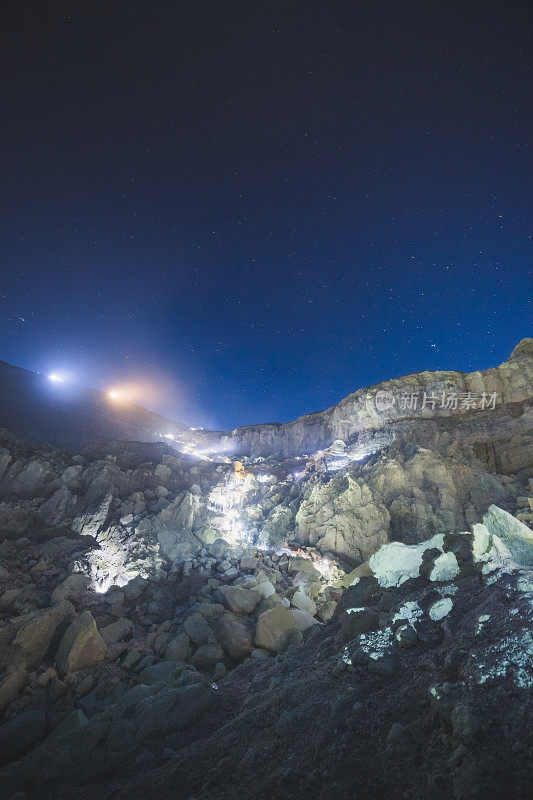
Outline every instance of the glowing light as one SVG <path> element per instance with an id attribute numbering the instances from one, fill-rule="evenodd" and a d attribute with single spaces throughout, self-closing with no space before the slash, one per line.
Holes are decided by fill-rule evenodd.
<path id="1" fill-rule="evenodd" d="M 156 387 L 150 383 L 138 382 L 133 382 L 112 386 L 107 392 L 107 398 L 113 402 L 126 403 L 134 403 L 144 405 L 151 402 L 158 396 Z"/>
<path id="2" fill-rule="evenodd" d="M 251 475 L 246 475 L 243 479 L 238 473 L 228 476 L 226 481 L 214 487 L 209 496 L 209 510 L 214 516 L 212 523 L 214 527 L 221 531 L 223 538 L 230 542 L 238 543 L 252 540 L 244 516 L 244 502 L 245 496 L 253 487 L 253 479 Z"/>
<path id="3" fill-rule="evenodd" d="M 323 579 L 329 584 L 336 585 L 345 573 L 338 566 L 327 559 L 321 559 L 313 563 L 313 565 L 321 574 Z"/>
<path id="4" fill-rule="evenodd" d="M 63 377 L 62 377 L 56 373 L 48 374 L 48 378 L 51 382 L 56 383 L 60 383 L 64 382 L 64 381 Z"/>

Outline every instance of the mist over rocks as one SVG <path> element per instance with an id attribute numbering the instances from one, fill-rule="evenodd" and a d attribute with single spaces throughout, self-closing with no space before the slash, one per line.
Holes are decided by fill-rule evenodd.
<path id="1" fill-rule="evenodd" d="M 107 439 L 67 449 L 26 441 L 4 428 L 0 433 L 0 740 L 18 739 L 3 755 L 0 784 L 7 797 L 52 798 L 60 791 L 70 797 L 145 797 L 151 793 L 173 798 L 294 797 L 400 797 L 495 798 L 504 786 L 508 797 L 527 797 L 527 766 L 531 753 L 527 699 L 533 685 L 531 623 L 532 597 L 533 444 L 530 340 L 523 340 L 503 366 L 475 375 L 424 373 L 379 385 L 392 393 L 420 388 L 498 389 L 501 397 L 494 407 L 439 414 L 377 414 L 373 390 L 361 390 L 331 410 L 282 426 L 263 426 L 231 434 L 230 447 L 222 452 L 226 434 L 181 431 L 166 443 Z"/>

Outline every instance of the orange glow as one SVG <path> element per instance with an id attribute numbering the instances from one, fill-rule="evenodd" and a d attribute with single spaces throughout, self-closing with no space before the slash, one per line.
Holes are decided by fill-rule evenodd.
<path id="1" fill-rule="evenodd" d="M 140 383 L 133 383 L 122 384 L 112 387 L 107 393 L 107 398 L 114 403 L 132 403 L 147 406 L 157 395 L 157 391 L 152 384 Z"/>

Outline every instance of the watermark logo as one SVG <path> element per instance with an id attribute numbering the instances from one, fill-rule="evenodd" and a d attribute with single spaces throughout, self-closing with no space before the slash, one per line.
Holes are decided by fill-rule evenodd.
<path id="1" fill-rule="evenodd" d="M 421 391 L 411 392 L 402 392 L 397 396 L 387 390 L 377 390 L 374 400 L 377 412 L 385 412 L 395 407 L 400 411 L 422 411 L 426 409 L 433 411 L 438 409 L 447 411 L 494 410 L 497 402 L 498 393 L 486 393 L 466 392 L 462 393 L 441 391 L 437 393 Z"/>
<path id="2" fill-rule="evenodd" d="M 391 392 L 383 390 L 377 390 L 375 397 L 375 402 L 376 408 L 379 412 L 383 412 L 389 410 L 394 406 L 395 402 L 395 397 Z"/>

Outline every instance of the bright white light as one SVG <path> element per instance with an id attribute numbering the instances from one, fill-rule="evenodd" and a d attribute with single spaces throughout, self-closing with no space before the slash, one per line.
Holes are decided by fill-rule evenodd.
<path id="1" fill-rule="evenodd" d="M 245 496 L 253 487 L 253 477 L 249 475 L 243 480 L 232 475 L 212 489 L 209 496 L 209 510 L 214 516 L 213 524 L 222 534 L 224 539 L 232 543 L 250 542 L 251 540 L 244 514 L 244 504 Z"/>
<path id="2" fill-rule="evenodd" d="M 174 434 L 170 433 L 166 433 L 165 435 L 164 433 L 164 438 L 170 439 L 171 440 L 175 440 L 175 438 Z"/>
<path id="3" fill-rule="evenodd" d="M 123 397 L 119 391 L 115 390 L 110 390 L 107 395 L 109 399 L 114 400 L 114 401 L 123 399 Z"/>
<path id="4" fill-rule="evenodd" d="M 64 382 L 64 379 L 59 375 L 55 373 L 53 373 L 48 375 L 48 379 L 52 382 L 54 383 L 59 382 Z"/>

